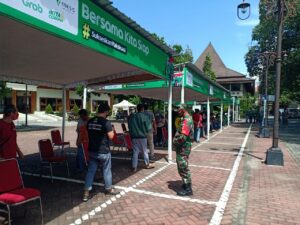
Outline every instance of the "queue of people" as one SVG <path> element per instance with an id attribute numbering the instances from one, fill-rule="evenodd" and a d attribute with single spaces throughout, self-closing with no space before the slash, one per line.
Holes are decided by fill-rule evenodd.
<path id="1" fill-rule="evenodd" d="M 113 188 L 111 166 L 112 168 L 110 142 L 115 135 L 111 123 L 107 118 L 110 114 L 110 107 L 106 104 L 100 104 L 95 116 L 89 119 L 88 110 L 82 109 L 79 112 L 79 120 L 76 128 L 77 136 L 76 143 L 77 147 L 76 164 L 77 170 L 80 172 L 87 170 L 85 178 L 83 201 L 87 201 L 90 197 L 90 192 L 92 189 L 92 184 L 98 168 L 100 165 L 104 180 L 105 194 L 111 195 L 115 195 L 119 193 Z M 197 109 L 191 116 L 185 107 L 181 106 L 172 112 L 173 116 L 172 127 L 174 127 L 173 138 L 173 145 L 176 151 L 176 159 L 178 172 L 182 179 L 182 190 L 176 193 L 181 196 L 193 195 L 191 179 L 191 174 L 188 165 L 189 157 L 193 140 L 199 144 L 201 135 L 205 138 L 207 122 L 207 114 Z M 165 137 L 163 135 L 163 128 L 167 126 L 167 117 L 159 111 L 154 113 L 149 109 L 148 105 L 137 104 L 137 112 L 132 112 L 128 119 L 129 134 L 131 138 L 133 147 L 133 154 L 131 168 L 134 173 L 138 168 L 138 159 L 139 153 L 142 153 L 146 169 L 151 169 L 155 167 L 153 160 L 155 159 L 154 146 L 161 146 Z M 4 109 L 4 117 L 0 121 L 0 158 L 15 158 L 18 156 L 23 159 L 23 154 L 17 144 L 16 137 L 16 129 L 13 121 L 18 118 L 18 112 L 14 105 L 7 105 Z M 211 130 L 217 129 L 218 125 L 218 117 L 211 113 Z M 88 146 L 88 163 L 87 165 L 84 156 L 84 146 Z"/>

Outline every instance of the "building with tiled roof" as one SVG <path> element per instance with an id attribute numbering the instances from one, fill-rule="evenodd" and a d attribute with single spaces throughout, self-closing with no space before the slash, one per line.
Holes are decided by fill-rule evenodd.
<path id="1" fill-rule="evenodd" d="M 250 78 L 247 78 L 245 75 L 226 67 L 219 55 L 211 43 L 209 43 L 209 44 L 203 52 L 196 61 L 195 65 L 202 71 L 206 56 L 209 55 L 211 59 L 212 65 L 212 70 L 215 72 L 216 76 L 216 81 L 227 89 L 231 91 L 232 96 L 242 97 L 245 93 L 250 93 L 252 96 L 255 92 L 255 80 Z"/>

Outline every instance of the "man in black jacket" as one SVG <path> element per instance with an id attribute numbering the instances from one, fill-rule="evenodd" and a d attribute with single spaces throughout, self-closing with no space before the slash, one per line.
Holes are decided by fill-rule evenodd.
<path id="1" fill-rule="evenodd" d="M 111 153 L 109 144 L 109 140 L 112 140 L 114 135 L 110 121 L 106 119 L 109 114 L 110 108 L 107 104 L 101 104 L 98 108 L 98 112 L 96 116 L 88 121 L 87 126 L 89 141 L 89 148 L 88 146 L 89 154 L 89 162 L 88 171 L 86 175 L 85 182 L 84 190 L 83 201 L 87 201 L 89 198 L 89 192 L 92 188 L 92 185 L 97 168 L 99 164 L 102 166 L 103 175 L 105 183 L 105 194 L 113 195 L 118 194 L 112 187 L 111 159 Z"/>

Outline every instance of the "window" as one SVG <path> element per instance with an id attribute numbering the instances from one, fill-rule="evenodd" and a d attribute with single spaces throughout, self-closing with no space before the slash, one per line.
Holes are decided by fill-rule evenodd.
<path id="1" fill-rule="evenodd" d="M 80 108 L 82 107 L 82 100 L 80 99 L 70 99 L 70 110 L 72 110 L 75 104 Z"/>
<path id="2" fill-rule="evenodd" d="M 9 97 L 4 97 L 6 98 L 0 97 L 0 114 L 2 114 L 4 109 L 4 106 L 10 104 L 12 104 L 12 97 L 11 96 Z"/>
<path id="3" fill-rule="evenodd" d="M 222 84 L 222 85 L 225 89 L 230 90 L 230 85 L 228 84 Z"/>
<path id="4" fill-rule="evenodd" d="M 241 85 L 239 84 L 231 84 L 231 91 L 241 91 Z"/>
<path id="5" fill-rule="evenodd" d="M 40 98 L 40 109 L 41 111 L 45 111 L 46 108 L 48 104 L 50 104 L 53 110 L 54 111 L 58 111 L 62 110 L 62 99 L 52 98 Z"/>

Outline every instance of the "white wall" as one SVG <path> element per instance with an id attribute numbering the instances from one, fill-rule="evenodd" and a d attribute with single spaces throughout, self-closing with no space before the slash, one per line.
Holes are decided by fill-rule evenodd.
<path id="1" fill-rule="evenodd" d="M 110 106 L 110 97 L 106 94 L 102 94 L 99 96 L 93 95 L 92 93 L 91 97 L 90 102 L 86 104 L 90 104 L 90 108 L 93 109 L 92 104 L 93 100 L 98 100 L 107 101 Z"/>
<path id="2" fill-rule="evenodd" d="M 36 105 L 37 103 L 36 107 L 37 111 L 40 111 L 40 98 L 58 98 L 62 99 L 62 90 L 53 89 L 37 88 L 37 98 Z"/>
<path id="3" fill-rule="evenodd" d="M 101 96 L 97 96 L 92 94 L 91 96 L 91 100 L 104 100 L 109 102 L 110 97 L 106 94 L 101 94 Z M 69 98 L 72 99 L 81 99 L 81 98 L 78 94 L 77 95 L 75 91 L 70 91 L 69 94 Z"/>
<path id="4" fill-rule="evenodd" d="M 40 111 L 40 98 L 58 98 L 62 99 L 62 90 L 54 89 L 37 88 L 37 96 L 36 107 L 37 111 Z M 92 104 L 92 101 L 95 100 L 100 100 L 107 101 L 109 105 L 110 103 L 110 97 L 106 94 L 101 94 L 101 96 L 97 96 L 92 94 L 90 104 Z M 75 91 L 70 91 L 69 94 L 69 98 L 72 99 L 80 99 L 82 98 L 78 95 L 77 95 Z"/>
<path id="5" fill-rule="evenodd" d="M 108 101 L 108 104 L 110 104 L 110 97 L 106 94 L 101 94 L 101 96 L 97 96 L 92 94 L 91 96 L 91 100 L 103 100 Z"/>
<path id="6" fill-rule="evenodd" d="M 26 86 L 25 84 L 13 83 L 7 82 L 6 85 L 7 88 L 11 88 L 13 90 L 25 91 L 26 90 Z M 37 90 L 37 86 L 33 85 L 27 85 L 27 90 L 30 91 L 35 91 Z"/>
<path id="7" fill-rule="evenodd" d="M 81 98 L 78 94 L 77 95 L 75 91 L 69 91 L 69 98 L 72 99 L 81 99 Z"/>

